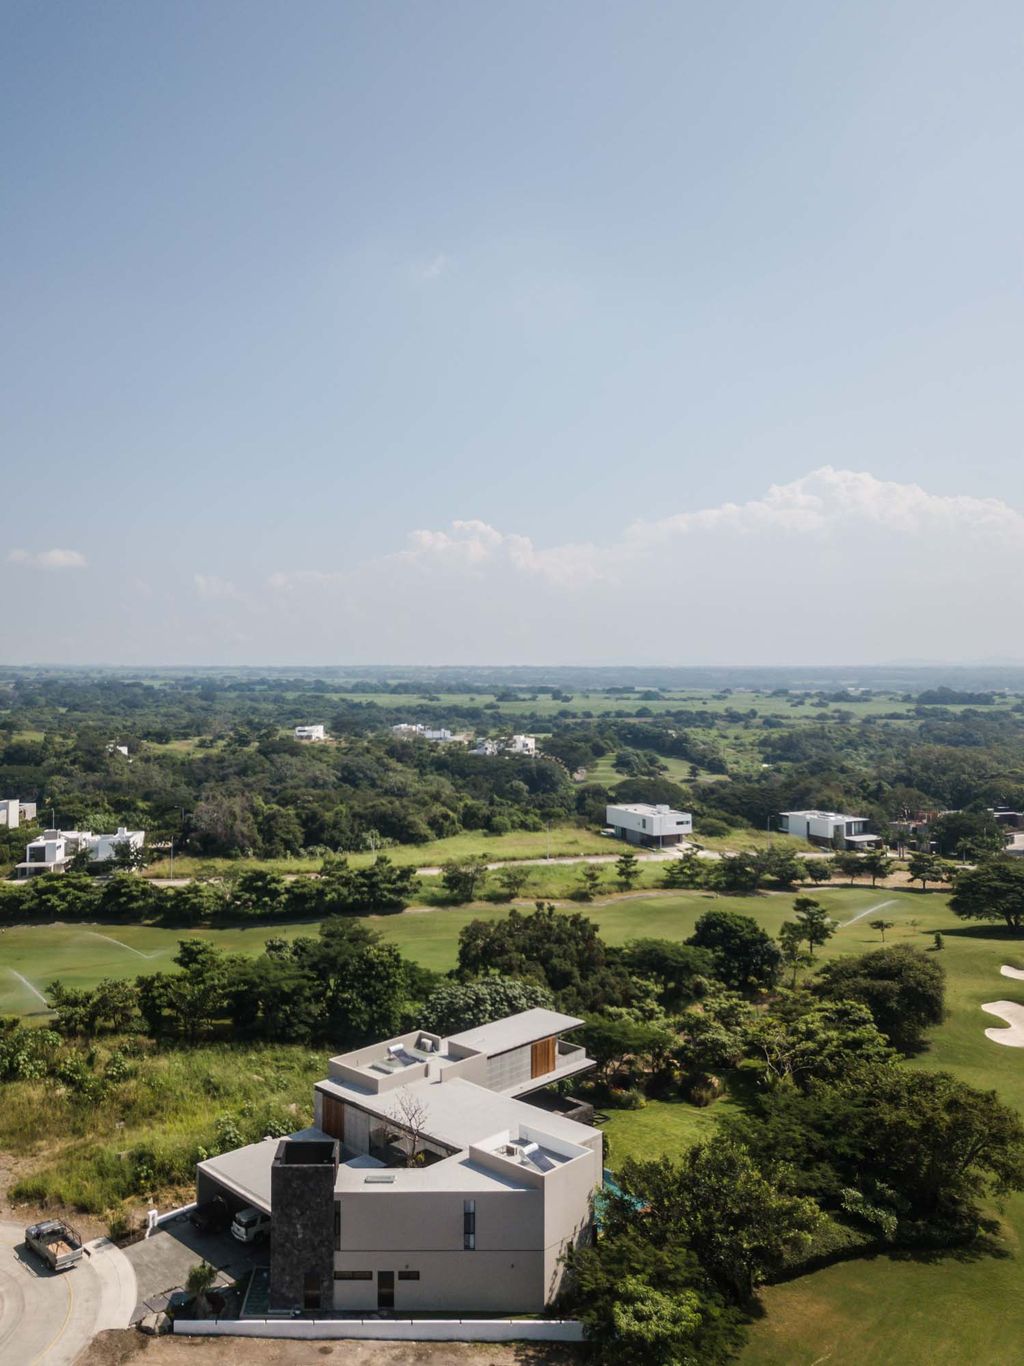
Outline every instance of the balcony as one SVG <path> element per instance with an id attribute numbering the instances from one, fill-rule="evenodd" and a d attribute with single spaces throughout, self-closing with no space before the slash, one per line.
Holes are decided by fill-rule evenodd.
<path id="1" fill-rule="evenodd" d="M 515 1098 L 591 1069 L 596 1065 L 588 1056 L 582 1046 L 568 1043 L 558 1038 L 556 1044 L 554 1068 L 542 1073 L 533 1075 L 503 1089 L 502 1094 Z"/>

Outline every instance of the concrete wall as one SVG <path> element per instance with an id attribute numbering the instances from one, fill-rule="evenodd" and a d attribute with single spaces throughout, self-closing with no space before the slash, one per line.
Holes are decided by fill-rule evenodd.
<path id="1" fill-rule="evenodd" d="M 417 1341 L 546 1341 L 583 1342 L 582 1324 L 572 1319 L 510 1320 L 493 1319 L 409 1320 L 326 1320 L 304 1319 L 190 1320 L 179 1318 L 174 1323 L 175 1335 L 259 1337 L 314 1340 L 337 1339 L 363 1339 Z"/>
<path id="2" fill-rule="evenodd" d="M 362 1191 L 345 1191 L 341 1203 L 341 1247 L 335 1256 L 335 1270 L 369 1270 L 375 1273 L 372 1281 L 334 1281 L 336 1309 L 376 1309 L 377 1303 L 376 1271 L 419 1270 L 419 1281 L 395 1281 L 396 1310 L 427 1309 L 526 1312 L 542 1310 L 546 1302 L 544 1275 L 544 1198 L 542 1190 L 403 1191 L 380 1185 Z M 463 1221 L 465 1199 L 476 1201 L 476 1250 L 464 1250 Z"/>

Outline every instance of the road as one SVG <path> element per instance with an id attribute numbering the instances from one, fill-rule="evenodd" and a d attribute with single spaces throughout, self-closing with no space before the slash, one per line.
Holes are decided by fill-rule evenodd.
<path id="1" fill-rule="evenodd" d="M 58 1274 L 52 1272 L 25 1246 L 22 1226 L 0 1221 L 0 1362 L 18 1366 L 70 1366 L 98 1331 L 127 1327 L 136 1299 L 135 1275 L 123 1253 L 104 1238 L 85 1244 L 89 1254 L 71 1270 Z"/>

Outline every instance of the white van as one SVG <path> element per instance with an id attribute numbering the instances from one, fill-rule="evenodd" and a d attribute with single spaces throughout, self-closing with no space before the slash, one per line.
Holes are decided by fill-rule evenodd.
<path id="1" fill-rule="evenodd" d="M 253 1242 L 269 1233 L 271 1220 L 269 1215 L 253 1207 L 246 1207 L 235 1214 L 230 1230 L 233 1237 L 242 1242 L 249 1243 Z"/>

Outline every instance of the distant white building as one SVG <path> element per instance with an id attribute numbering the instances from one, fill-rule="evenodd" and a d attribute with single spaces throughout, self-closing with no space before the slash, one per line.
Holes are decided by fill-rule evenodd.
<path id="1" fill-rule="evenodd" d="M 309 742 L 324 741 L 326 738 L 325 726 L 322 724 L 313 724 L 309 725 L 299 725 L 294 728 L 294 737 L 296 740 Z"/>
<path id="2" fill-rule="evenodd" d="M 112 834 L 94 834 L 88 831 L 65 831 L 49 829 L 26 845 L 25 860 L 16 866 L 14 876 L 19 879 L 26 879 L 44 873 L 63 873 L 70 861 L 82 848 L 89 849 L 90 862 L 103 863 L 113 861 L 119 847 L 127 845 L 140 851 L 144 846 L 145 832 L 140 830 L 132 831 L 122 826 Z"/>
<path id="3" fill-rule="evenodd" d="M 663 804 L 639 804 L 609 805 L 606 809 L 606 823 L 611 826 L 616 837 L 634 844 L 661 847 L 674 845 L 693 833 L 692 815 L 671 808 Z"/>
<path id="4" fill-rule="evenodd" d="M 433 729 L 418 723 L 401 723 L 391 727 L 393 733 L 406 738 L 417 737 L 433 742 L 450 742 L 455 738 L 450 729 L 443 728 Z"/>
<path id="5" fill-rule="evenodd" d="M 813 844 L 843 849 L 858 850 L 877 847 L 880 841 L 878 836 L 867 831 L 868 819 L 835 812 L 816 810 L 782 811 L 779 816 L 780 831 L 804 839 Z"/>
<path id="6" fill-rule="evenodd" d="M 536 754 L 536 741 L 533 736 L 525 735 L 513 735 L 498 739 L 478 738 L 470 752 L 475 755 L 488 756 L 495 756 L 501 753 L 506 753 L 532 756 Z"/>
<path id="7" fill-rule="evenodd" d="M 0 799 L 0 827 L 15 829 L 19 827 L 22 821 L 29 822 L 35 821 L 37 809 L 36 804 L 23 801 L 16 799 Z"/>

